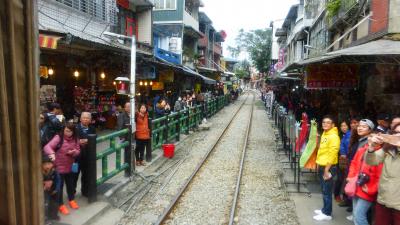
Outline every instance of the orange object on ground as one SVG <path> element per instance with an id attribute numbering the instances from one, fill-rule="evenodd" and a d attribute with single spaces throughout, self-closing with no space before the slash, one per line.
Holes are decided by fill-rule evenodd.
<path id="1" fill-rule="evenodd" d="M 70 207 L 73 209 L 78 209 L 79 207 L 79 205 L 75 202 L 77 201 L 73 200 L 69 202 Z"/>
<path id="2" fill-rule="evenodd" d="M 68 209 L 65 205 L 61 205 L 59 208 L 59 212 L 64 215 L 68 215 L 69 214 L 69 210 Z"/>
<path id="3" fill-rule="evenodd" d="M 169 158 L 173 158 L 174 154 L 175 145 L 173 144 L 163 144 L 162 147 L 164 153 L 164 157 Z"/>

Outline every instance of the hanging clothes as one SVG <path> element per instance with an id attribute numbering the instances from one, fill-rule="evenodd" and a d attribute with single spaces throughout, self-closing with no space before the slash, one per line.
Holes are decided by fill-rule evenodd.
<path id="1" fill-rule="evenodd" d="M 306 113 L 302 113 L 301 128 L 300 134 L 297 140 L 296 141 L 296 152 L 298 153 L 303 151 L 301 150 L 304 150 L 308 134 L 309 134 L 308 117 Z"/>
<path id="2" fill-rule="evenodd" d="M 309 137 L 304 151 L 301 156 L 300 161 L 300 167 L 302 168 L 315 169 L 316 167 L 317 146 L 318 141 L 317 132 L 317 124 L 315 120 L 311 120 L 311 125 Z"/>

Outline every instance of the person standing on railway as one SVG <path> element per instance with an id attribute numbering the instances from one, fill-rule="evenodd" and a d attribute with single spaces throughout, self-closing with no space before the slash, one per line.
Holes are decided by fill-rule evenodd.
<path id="1" fill-rule="evenodd" d="M 322 190 L 323 200 L 323 207 L 321 210 L 317 210 L 313 211 L 318 214 L 313 217 L 314 220 L 321 221 L 332 220 L 332 202 L 333 180 L 336 174 L 336 166 L 338 162 L 338 158 L 340 146 L 340 138 L 338 133 L 338 129 L 335 125 L 334 118 L 328 115 L 323 118 L 322 123 L 323 133 L 320 140 L 320 144 L 317 155 L 316 163 L 318 166 L 318 171 Z"/>
<path id="2" fill-rule="evenodd" d="M 145 104 L 141 104 L 138 111 L 135 116 L 136 126 L 135 139 L 136 137 L 136 149 L 135 153 L 136 159 L 136 166 L 145 166 L 145 163 L 143 161 L 145 148 L 146 150 L 146 160 L 147 162 L 151 162 L 152 156 L 150 146 L 150 139 L 149 118 L 146 105 Z"/>

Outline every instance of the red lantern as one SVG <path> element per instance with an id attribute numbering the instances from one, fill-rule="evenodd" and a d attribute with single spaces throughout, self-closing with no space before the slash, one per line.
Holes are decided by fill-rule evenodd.
<path id="1" fill-rule="evenodd" d="M 130 80 L 128 78 L 124 77 L 118 77 L 114 80 L 117 82 L 116 88 L 117 94 L 125 95 L 129 94 L 129 86 Z"/>

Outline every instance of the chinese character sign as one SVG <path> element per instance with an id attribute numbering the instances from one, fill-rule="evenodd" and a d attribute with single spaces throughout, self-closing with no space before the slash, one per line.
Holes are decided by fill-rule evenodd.
<path id="1" fill-rule="evenodd" d="M 331 89 L 335 88 L 344 89 L 355 88 L 358 86 L 359 74 L 359 66 L 354 64 L 320 64 L 314 65 L 307 66 L 306 71 L 306 89 Z"/>

